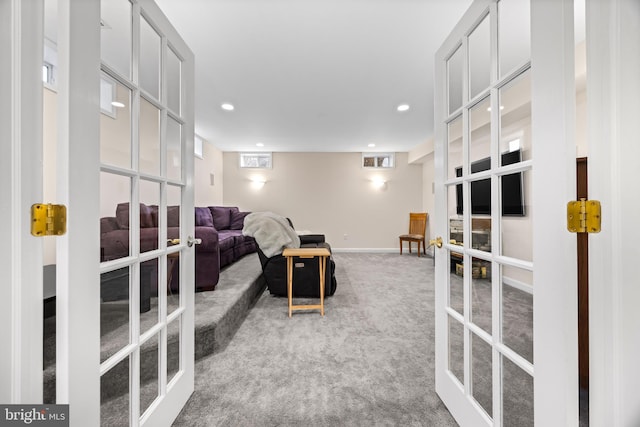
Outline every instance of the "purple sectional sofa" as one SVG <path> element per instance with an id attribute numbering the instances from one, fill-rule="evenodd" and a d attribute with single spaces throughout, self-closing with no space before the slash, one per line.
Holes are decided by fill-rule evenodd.
<path id="1" fill-rule="evenodd" d="M 244 218 L 251 212 L 240 212 L 237 207 L 226 207 L 212 206 L 207 208 L 211 214 L 212 225 L 218 233 L 219 247 L 219 259 L 221 268 L 234 262 L 247 254 L 255 252 L 257 247 L 255 240 L 251 237 L 243 236 L 242 231 L 244 224 Z M 206 213 L 203 210 L 202 215 L 206 217 Z M 199 210 L 204 208 L 195 208 Z"/>
<path id="2" fill-rule="evenodd" d="M 214 290 L 219 278 L 221 268 L 256 250 L 255 239 L 241 235 L 245 217 L 250 212 L 240 212 L 237 207 L 212 207 L 195 207 L 195 237 L 201 239 L 202 243 L 195 246 L 195 291 L 209 291 Z M 130 252 L 129 245 L 130 234 L 129 227 L 129 203 L 122 203 L 117 206 L 115 217 L 101 218 L 101 261 L 107 261 L 129 256 Z M 158 207 L 140 203 L 140 252 L 146 252 L 158 248 Z M 106 301 L 124 298 L 128 295 L 128 271 L 116 271 L 104 274 L 101 281 L 101 297 Z M 179 238 L 179 207 L 170 205 L 167 209 L 167 239 Z M 157 280 L 157 268 L 150 268 L 152 277 L 145 281 Z M 174 275 L 171 285 L 172 290 L 177 290 L 177 275 Z M 145 297 L 145 291 L 140 293 Z M 141 304 L 145 303 L 141 298 Z"/>

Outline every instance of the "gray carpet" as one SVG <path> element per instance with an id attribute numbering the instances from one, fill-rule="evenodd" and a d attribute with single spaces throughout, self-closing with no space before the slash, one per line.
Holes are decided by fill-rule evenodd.
<path id="1" fill-rule="evenodd" d="M 296 312 L 292 318 L 287 318 L 287 299 L 272 297 L 267 291 L 263 294 L 229 344 L 224 350 L 196 362 L 196 390 L 176 421 L 176 426 L 455 426 L 455 422 L 434 391 L 434 296 L 432 260 L 411 255 L 371 254 L 343 254 L 335 254 L 338 292 L 326 300 L 324 319 L 316 311 Z"/>
<path id="2" fill-rule="evenodd" d="M 197 334 L 196 391 L 174 424 L 178 426 L 406 426 L 447 426 L 456 424 L 434 391 L 433 260 L 412 255 L 335 253 L 338 293 L 326 300 L 326 316 L 322 319 L 317 312 L 298 312 L 288 319 L 286 298 L 277 298 L 264 291 L 252 309 L 253 294 L 263 288 L 253 277 L 259 274 L 259 261 L 248 256 L 226 273 L 235 279 L 222 280 L 218 290 L 210 295 L 201 295 L 196 304 L 196 330 L 202 324 Z M 503 311 L 505 343 L 528 360 L 532 357 L 532 296 L 503 285 Z M 505 358 L 502 369 L 505 377 L 503 426 L 533 425 L 532 378 Z M 490 415 L 492 406 L 491 347 L 472 334 L 472 367 L 473 397 Z M 126 376 L 107 373 L 102 381 L 103 425 L 124 426 L 128 417 L 128 383 L 120 380 Z M 491 289 L 489 280 L 473 279 L 471 298 L 473 321 L 487 332 L 491 331 Z M 140 401 L 143 411 L 158 393 L 156 373 L 143 370 Z M 460 323 L 451 322 L 449 329 L 454 354 L 462 355 L 463 331 Z M 462 280 L 452 272 L 451 306 L 462 312 Z M 45 333 L 45 374 L 54 368 L 52 337 Z M 463 365 L 461 357 L 450 357 L 450 369 L 456 377 L 463 379 Z M 588 425 L 588 394 L 581 393 L 581 427 Z M 45 375 L 45 395 L 55 393 L 55 383 Z M 231 322 L 223 322 L 213 315 L 229 311 Z M 220 325 L 219 332 L 202 329 L 212 322 Z M 144 359 L 141 366 L 157 366 L 157 361 Z M 248 308 L 250 313 L 244 322 L 238 313 Z M 47 319 L 44 330 L 51 330 L 52 319 Z M 172 345 L 170 361 L 177 361 Z M 120 369 L 129 372 L 126 359 Z M 178 370 L 171 362 L 170 372 Z"/>

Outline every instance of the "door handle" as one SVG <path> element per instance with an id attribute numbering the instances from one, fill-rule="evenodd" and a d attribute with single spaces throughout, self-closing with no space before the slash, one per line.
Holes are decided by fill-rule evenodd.
<path id="1" fill-rule="evenodd" d="M 441 237 L 437 237 L 436 239 L 433 239 L 429 241 L 429 246 L 434 246 L 434 245 L 439 248 L 443 247 L 442 246 L 443 241 Z"/>
<path id="2" fill-rule="evenodd" d="M 187 245 L 188 247 L 192 247 L 194 244 L 198 245 L 202 243 L 202 239 L 198 238 L 194 238 L 193 236 L 188 236 Z"/>

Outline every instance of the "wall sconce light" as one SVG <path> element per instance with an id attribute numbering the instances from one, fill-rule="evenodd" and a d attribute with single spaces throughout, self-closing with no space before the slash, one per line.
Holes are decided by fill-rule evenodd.
<path id="1" fill-rule="evenodd" d="M 383 189 L 385 188 L 387 183 L 386 182 L 383 178 L 379 177 L 375 177 L 377 178 L 373 178 L 371 182 L 372 182 L 373 187 L 379 189 Z"/>
<path id="2" fill-rule="evenodd" d="M 254 177 L 252 178 L 251 179 L 251 185 L 254 189 L 258 190 L 262 188 L 266 182 L 263 178 L 259 177 Z"/>

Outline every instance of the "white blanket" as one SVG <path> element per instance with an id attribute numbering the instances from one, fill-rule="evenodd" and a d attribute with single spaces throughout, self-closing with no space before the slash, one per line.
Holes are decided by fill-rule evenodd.
<path id="1" fill-rule="evenodd" d="M 243 231 L 243 235 L 255 238 L 257 244 L 265 255 L 270 258 L 275 255 L 280 254 L 284 248 L 300 248 L 300 240 L 296 232 L 289 224 L 286 218 L 270 212 L 255 212 L 245 216 Z"/>

